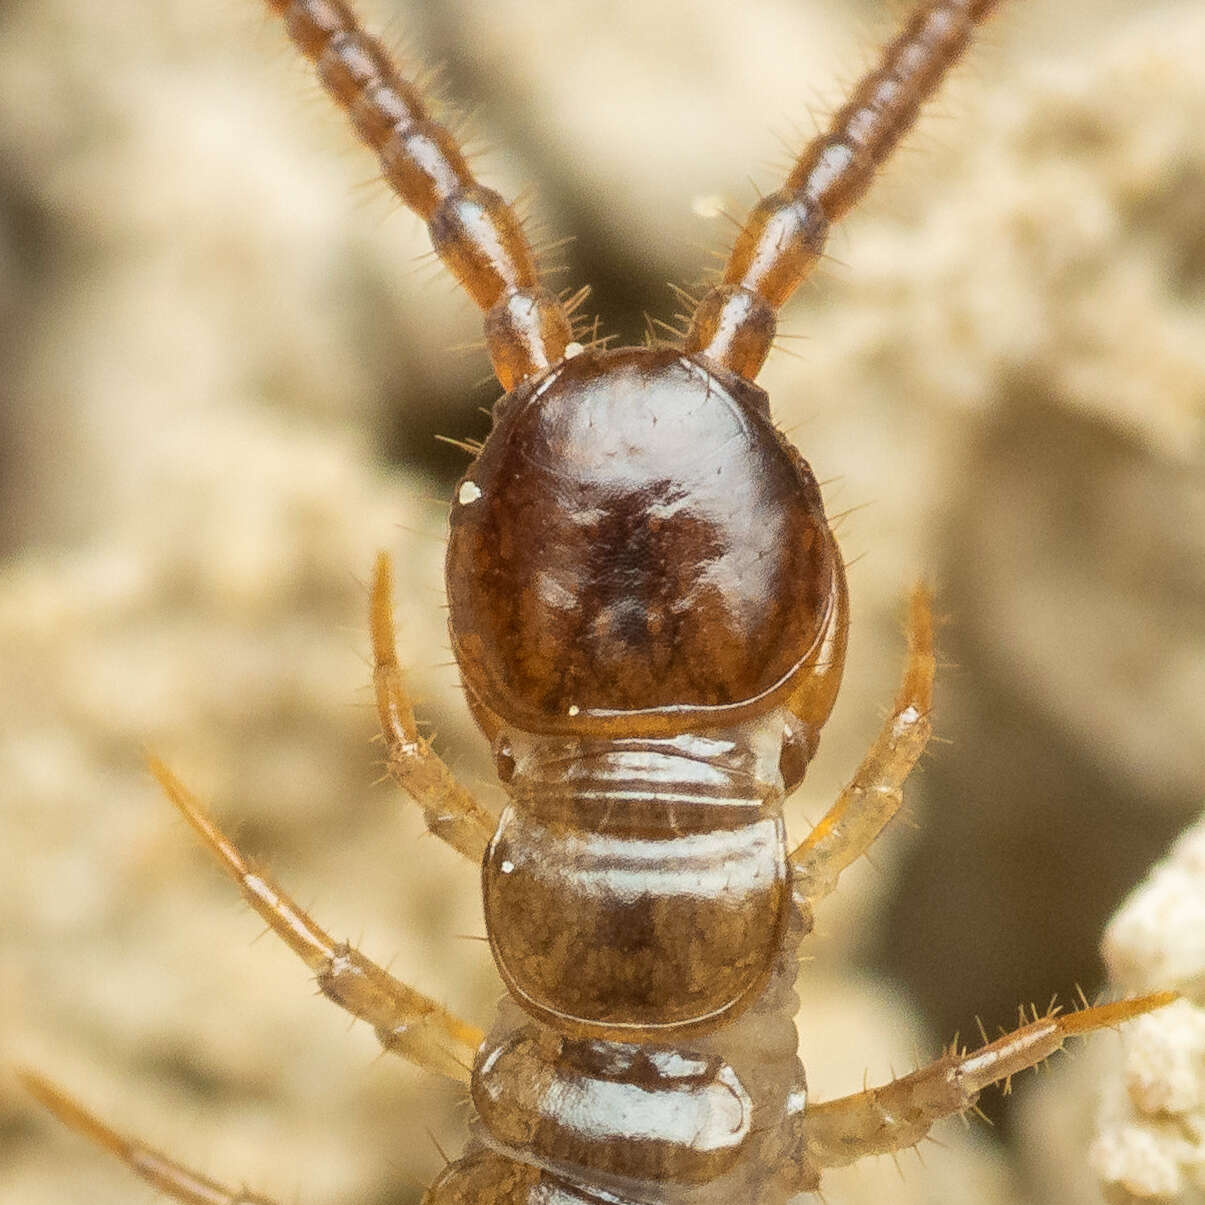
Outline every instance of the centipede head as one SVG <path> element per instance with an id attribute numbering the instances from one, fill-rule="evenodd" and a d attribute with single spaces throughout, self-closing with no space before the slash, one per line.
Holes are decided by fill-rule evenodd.
<path id="1" fill-rule="evenodd" d="M 535 733 L 593 736 L 660 736 L 738 724 L 785 706 L 794 719 L 791 739 L 812 747 L 834 699 L 843 662 L 847 610 L 842 562 L 810 467 L 771 422 L 765 391 L 735 374 L 672 349 L 631 348 L 581 353 L 507 396 L 496 410 L 494 430 L 460 485 L 453 508 L 447 570 L 454 649 L 476 713 L 491 737 L 504 725 Z"/>

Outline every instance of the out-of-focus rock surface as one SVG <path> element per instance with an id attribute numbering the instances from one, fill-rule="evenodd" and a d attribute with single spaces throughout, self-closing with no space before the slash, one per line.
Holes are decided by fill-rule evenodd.
<path id="1" fill-rule="evenodd" d="M 361 579 L 382 544 L 397 556 L 403 653 L 448 758 L 488 795 L 488 771 L 442 652 L 440 505 L 457 462 L 432 454 L 430 433 L 481 434 L 484 358 L 447 349 L 479 337 L 475 314 L 432 265 L 419 223 L 393 209 L 359 154 L 257 4 L 32 1 L 0 6 L 0 586 L 0 911 L 2 1055 L 36 1061 L 111 1118 L 205 1168 L 314 1205 L 416 1200 L 458 1135 L 459 1094 L 375 1054 L 373 1039 L 312 996 L 304 971 L 267 940 L 155 794 L 140 764 L 144 744 L 161 752 L 329 927 L 482 1024 L 498 989 L 481 942 L 473 872 L 439 847 L 388 787 L 374 787 Z M 818 1098 L 851 1092 L 974 1024 L 1009 1022 L 1015 1003 L 1095 981 L 1099 927 L 1201 797 L 1205 623 L 1202 415 L 1205 410 L 1205 18 L 1193 2 L 1034 1 L 1006 8 L 860 212 L 834 237 L 830 263 L 785 316 L 791 339 L 763 374 L 777 413 L 825 483 L 851 569 L 855 624 L 846 688 L 792 822 L 818 816 L 873 734 L 899 668 L 901 598 L 918 572 L 934 576 L 947 623 L 937 745 L 911 787 L 914 828 L 898 824 L 823 910 L 800 985 L 802 1048 Z M 748 173 L 767 188 L 814 111 L 830 109 L 887 30 L 878 4 L 624 0 L 599 11 L 541 0 L 382 3 L 372 12 L 420 57 L 447 60 L 447 89 L 476 114 L 482 173 L 511 196 L 533 182 L 532 214 L 567 266 L 564 285 L 593 281 L 600 311 L 671 315 L 666 280 L 691 283 L 728 228 L 698 214 L 749 203 Z M 1051 1166 L 1018 1189 L 1003 1155 L 952 1123 L 900 1181 L 889 1160 L 832 1177 L 827 1200 L 1069 1202 Z M 141 1192 L 95 1152 L 48 1124 L 0 1082 L 0 1203 L 108 1202 Z M 927 1025 L 881 975 L 884 967 L 929 1009 Z M 1119 1060 L 1106 1034 L 1073 1067 Z M 1088 1165 L 1087 1132 L 1060 1165 Z"/>
<path id="2" fill-rule="evenodd" d="M 1205 284 L 1198 218 L 1205 210 L 1205 155 L 1198 135 L 1205 99 L 1189 48 L 1205 46 L 1205 21 L 1198 12 L 1169 25 L 1172 9 L 1148 8 L 1079 47 L 1075 60 L 1018 67 L 1021 89 L 995 107 L 964 165 L 978 183 L 975 205 L 956 210 L 953 182 L 923 218 L 917 272 L 934 265 L 942 303 L 899 304 L 912 333 L 894 334 L 883 354 L 898 362 L 903 396 L 922 396 L 951 418 L 934 424 L 960 441 L 928 499 L 928 542 L 952 619 L 946 650 L 953 662 L 938 728 L 956 747 L 932 761 L 932 802 L 881 947 L 889 965 L 919 984 L 924 1003 L 952 1029 L 980 1009 L 1003 1022 L 1007 995 L 1042 1001 L 1074 984 L 1099 982 L 1095 937 L 1122 894 L 1197 808 L 1204 785 L 1205 669 Z M 933 322 L 948 327 L 950 354 L 912 369 L 922 330 Z M 920 970 L 957 948 L 957 969 L 926 980 Z M 1168 119 L 1151 120 L 1152 102 Z"/>
<path id="3" fill-rule="evenodd" d="M 1103 1192 L 1110 1205 L 1136 1205 L 1150 1201 L 1197 1205 L 1205 1200 L 1205 822 L 1204 818 L 1189 829 L 1126 900 L 1107 926 L 1103 946 L 1111 992 L 1128 995 L 1165 990 L 1179 991 L 1181 999 L 1126 1026 L 1111 1051 L 1102 1043 L 1085 1058 L 1060 1068 L 1026 1106 L 1022 1116 L 1022 1132 L 1030 1138 L 1024 1148 L 1033 1179 L 1060 1185 L 1057 1199 L 1072 1205 L 1093 1205 Z M 1080 1157 L 1090 1135 L 1088 1162 Z"/>

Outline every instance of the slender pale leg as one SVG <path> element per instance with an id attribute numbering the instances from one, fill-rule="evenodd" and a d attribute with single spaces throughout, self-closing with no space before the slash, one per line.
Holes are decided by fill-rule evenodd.
<path id="1" fill-rule="evenodd" d="M 495 818 L 463 787 L 418 731 L 414 710 L 396 654 L 396 646 L 392 610 L 392 576 L 389 556 L 382 552 L 376 561 L 371 592 L 371 625 L 374 660 L 374 683 L 380 721 L 386 744 L 388 772 L 412 797 L 422 809 L 429 831 L 479 865 L 496 826 Z"/>
<path id="2" fill-rule="evenodd" d="M 1176 992 L 1163 992 L 1063 1014 L 1051 1012 L 973 1051 L 951 1049 L 936 1061 L 888 1084 L 838 1099 L 808 1105 L 802 1121 L 807 1165 L 804 1179 L 813 1187 L 821 1169 L 842 1166 L 869 1155 L 891 1153 L 913 1146 L 924 1138 L 935 1121 L 971 1108 L 984 1088 L 1036 1065 L 1060 1050 L 1067 1038 L 1116 1025 L 1175 1000 Z"/>
<path id="3" fill-rule="evenodd" d="M 910 604 L 907 666 L 890 714 L 851 782 L 805 840 L 790 855 L 799 896 L 811 906 L 833 890 L 841 873 L 869 848 L 901 806 L 903 784 L 925 748 L 931 734 L 932 689 L 935 669 L 931 594 L 924 586 L 913 589 Z"/>
<path id="4" fill-rule="evenodd" d="M 395 978 L 347 943 L 335 941 L 295 902 L 262 873 L 251 867 L 236 846 L 219 830 L 196 799 L 163 764 L 152 757 L 149 767 L 166 793 L 241 890 L 244 897 L 269 926 L 313 971 L 321 992 L 340 1007 L 373 1026 L 383 1048 L 424 1068 L 467 1083 L 476 1051 L 484 1036 L 481 1031 L 454 1016 L 439 1004 Z"/>
<path id="5" fill-rule="evenodd" d="M 117 1133 L 56 1086 L 35 1072 L 22 1071 L 19 1076 L 29 1092 L 64 1124 L 113 1154 L 145 1181 L 170 1198 L 193 1205 L 276 1205 L 269 1198 L 250 1192 L 246 1189 L 233 1190 L 183 1166 L 139 1141 Z"/>

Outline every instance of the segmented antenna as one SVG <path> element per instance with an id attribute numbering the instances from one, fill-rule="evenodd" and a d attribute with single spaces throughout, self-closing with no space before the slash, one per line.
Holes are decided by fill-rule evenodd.
<path id="1" fill-rule="evenodd" d="M 349 117 L 360 139 L 377 154 L 385 181 L 404 204 L 426 221 L 434 250 L 484 314 L 485 340 L 496 376 L 506 391 L 562 359 L 572 335 L 570 318 L 562 302 L 542 285 L 535 258 L 513 208 L 496 192 L 477 182 L 454 135 L 433 117 L 418 85 L 404 78 L 379 40 L 368 35 L 344 0 L 266 0 L 283 20 L 293 43 L 314 66 L 324 87 Z"/>
<path id="2" fill-rule="evenodd" d="M 836 113 L 828 130 L 807 145 L 781 189 L 763 198 L 749 215 L 730 255 L 720 283 L 707 292 L 694 312 L 683 348 L 754 380 L 774 341 L 778 311 L 812 269 L 822 253 L 830 229 L 867 191 L 877 171 L 915 121 L 922 106 L 966 49 L 976 26 L 992 14 L 999 0 L 933 0 L 919 9 L 883 53 L 879 66 L 862 80 L 847 103 Z"/>

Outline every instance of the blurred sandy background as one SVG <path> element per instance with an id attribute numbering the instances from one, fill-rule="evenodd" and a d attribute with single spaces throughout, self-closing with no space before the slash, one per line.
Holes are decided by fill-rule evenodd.
<path id="1" fill-rule="evenodd" d="M 378 546 L 394 549 L 405 654 L 444 755 L 488 795 L 488 768 L 447 664 L 440 581 L 442 502 L 464 462 L 432 437 L 481 435 L 492 396 L 483 354 L 448 350 L 479 337 L 476 315 L 432 263 L 418 221 L 395 209 L 260 5 L 0 0 L 0 1053 L 56 1075 L 106 1116 L 212 1173 L 306 1205 L 413 1203 L 461 1136 L 460 1094 L 376 1053 L 373 1038 L 314 995 L 303 970 L 269 940 L 149 785 L 140 750 L 157 749 L 328 927 L 483 1025 L 498 990 L 481 936 L 474 872 L 440 847 L 378 773 L 366 684 L 363 579 Z M 899 667 L 901 598 L 916 574 L 933 578 L 947 619 L 937 745 L 911 786 L 910 811 L 822 914 L 800 986 L 802 1049 L 817 1096 L 840 1095 L 933 1053 L 953 1032 L 1012 1023 L 1017 1003 L 1099 986 L 1098 933 L 1121 896 L 1205 800 L 1205 453 L 1205 13 L 1195 1 L 1032 0 L 1007 7 L 863 208 L 833 239 L 831 262 L 786 314 L 793 353 L 774 355 L 761 381 L 825 487 L 851 569 L 856 624 L 846 687 L 811 778 L 790 808 L 797 832 L 820 813 L 875 731 Z M 377 1 L 371 16 L 420 61 L 446 63 L 446 88 L 473 117 L 482 175 L 512 196 L 533 185 L 532 217 L 558 250 L 565 287 L 591 281 L 608 329 L 640 339 L 643 311 L 668 320 L 676 306 L 664 282 L 692 283 L 730 235 L 716 204 L 740 213 L 826 113 L 904 8 L 865 0 Z M 833 1176 L 828 1201 L 1058 1202 L 1095 1199 L 1075 1146 L 1013 1141 L 1015 1117 L 992 1132 L 949 1124 L 923 1156 Z M 150 1193 L 31 1109 L 5 1071 L 0 1078 L 0 1203 L 148 1201 Z"/>

